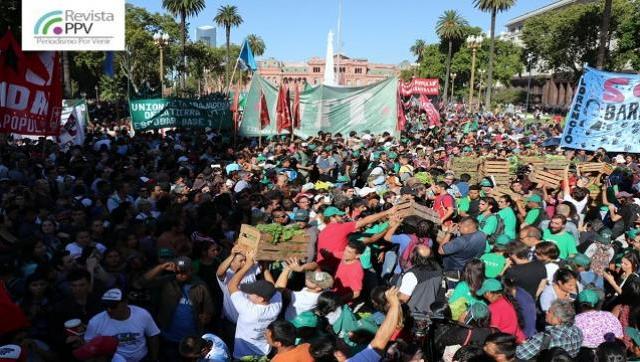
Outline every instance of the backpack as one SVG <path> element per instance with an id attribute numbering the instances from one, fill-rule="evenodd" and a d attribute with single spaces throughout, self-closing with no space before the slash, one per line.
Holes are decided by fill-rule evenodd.
<path id="1" fill-rule="evenodd" d="M 609 266 L 609 246 L 603 244 L 598 242 L 594 242 L 596 249 L 591 258 L 590 270 L 592 271 L 597 275 L 602 276 L 604 272 Z"/>
<path id="2" fill-rule="evenodd" d="M 480 223 L 480 228 L 483 228 L 486 223 L 489 219 L 492 216 L 496 218 L 497 222 L 496 230 L 495 230 L 493 234 L 487 236 L 487 240 L 490 244 L 494 244 L 498 237 L 499 236 L 504 233 L 505 228 L 505 224 L 504 221 L 501 216 L 497 213 L 493 213 L 493 214 Z"/>
<path id="3" fill-rule="evenodd" d="M 411 239 L 409 243 L 402 254 L 399 259 L 399 264 L 402 270 L 407 270 L 411 269 L 412 265 L 410 259 L 412 251 L 419 245 L 424 245 L 431 248 L 432 244 L 432 240 L 428 237 L 420 238 L 413 234 L 409 234 L 410 239 Z"/>

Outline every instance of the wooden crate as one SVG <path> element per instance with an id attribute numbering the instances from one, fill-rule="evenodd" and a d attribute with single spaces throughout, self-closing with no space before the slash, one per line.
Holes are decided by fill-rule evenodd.
<path id="1" fill-rule="evenodd" d="M 485 175 L 496 174 L 510 174 L 510 166 L 509 161 L 505 160 L 485 160 L 482 166 L 483 171 Z"/>
<path id="2" fill-rule="evenodd" d="M 610 175 L 612 174 L 615 168 L 610 164 L 606 163 L 604 163 L 602 169 L 603 174 Z"/>
<path id="3" fill-rule="evenodd" d="M 479 181 L 478 174 L 478 169 L 482 163 L 478 158 L 474 157 L 458 157 L 453 159 L 451 165 L 451 169 L 454 173 L 457 178 L 459 178 L 461 174 L 465 173 L 471 175 L 471 182 L 474 183 Z"/>
<path id="4" fill-rule="evenodd" d="M 557 158 L 546 158 L 544 164 L 545 169 L 550 170 L 564 170 L 569 164 L 569 160 Z"/>
<path id="5" fill-rule="evenodd" d="M 545 161 L 541 157 L 528 156 L 524 157 L 520 157 L 518 162 L 522 165 L 531 165 L 536 169 L 542 169 L 544 166 Z"/>
<path id="6" fill-rule="evenodd" d="M 290 240 L 286 241 L 282 241 L 277 244 L 271 244 L 272 236 L 259 230 L 251 225 L 241 224 L 240 235 L 236 243 L 252 250 L 256 250 L 256 259 L 260 261 L 271 261 L 284 260 L 291 257 L 296 257 L 302 259 L 306 258 L 309 240 L 306 234 L 296 235 Z"/>
<path id="7" fill-rule="evenodd" d="M 433 222 L 438 225 L 442 223 L 437 212 L 432 208 L 419 204 L 412 200 L 405 199 L 396 205 L 398 209 L 398 215 L 403 218 L 411 216 L 415 216 L 422 219 Z"/>
<path id="8" fill-rule="evenodd" d="M 539 183 L 545 182 L 544 183 L 549 186 L 556 186 L 560 184 L 563 180 L 563 176 L 561 176 L 556 173 L 551 172 L 542 170 L 536 170 L 529 175 L 529 179 L 534 182 Z"/>
<path id="9" fill-rule="evenodd" d="M 602 171 L 604 163 L 598 162 L 583 162 L 585 163 L 581 163 L 577 166 L 581 173 L 598 173 Z"/>

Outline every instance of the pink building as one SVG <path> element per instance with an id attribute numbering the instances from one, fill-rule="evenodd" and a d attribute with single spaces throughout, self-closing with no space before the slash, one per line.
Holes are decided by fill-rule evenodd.
<path id="1" fill-rule="evenodd" d="M 299 82 L 306 82 L 312 85 L 318 85 L 322 83 L 324 78 L 325 58 L 314 57 L 305 62 L 285 62 L 273 59 L 273 58 L 258 62 L 259 74 L 272 83 L 278 85 L 284 80 L 288 82 L 298 81 Z M 335 73 L 339 75 L 339 84 L 345 86 L 362 86 L 372 84 L 393 76 L 397 76 L 400 71 L 399 67 L 395 65 L 370 63 L 367 59 L 359 59 L 351 58 L 337 53 L 334 57 Z"/>

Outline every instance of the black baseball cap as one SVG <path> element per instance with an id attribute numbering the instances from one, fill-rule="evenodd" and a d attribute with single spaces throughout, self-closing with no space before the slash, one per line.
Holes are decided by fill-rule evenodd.
<path id="1" fill-rule="evenodd" d="M 258 280 L 251 283 L 247 283 L 240 285 L 240 290 L 245 293 L 258 295 L 266 300 L 270 300 L 276 292 L 275 286 L 271 283 L 265 280 Z"/>

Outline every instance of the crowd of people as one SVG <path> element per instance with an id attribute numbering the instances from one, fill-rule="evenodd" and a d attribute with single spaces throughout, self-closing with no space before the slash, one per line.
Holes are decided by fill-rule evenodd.
<path id="1" fill-rule="evenodd" d="M 472 114 L 462 107 L 444 112 L 441 126 L 429 125 L 425 117 L 414 117 L 402 133 L 369 134 L 366 130 L 344 134 L 321 133 L 309 139 L 282 137 L 239 139 L 236 146 L 214 129 L 182 129 L 132 134 L 119 122 L 109 121 L 110 105 L 91 108 L 93 123 L 87 131 L 85 143 L 62 152 L 53 141 L 2 138 L 0 151 L 0 360 L 33 361 L 369 361 L 622 361 L 640 358 L 640 253 L 640 166 L 635 155 L 545 147 L 545 141 L 562 133 L 557 121 L 528 120 L 513 114 Z M 522 155 L 559 157 L 569 161 L 558 185 L 530 180 L 531 167 L 520 167 L 508 185 L 499 185 L 491 175 L 452 171 L 452 161 L 460 157 L 511 159 Z M 277 224 L 304 234 L 308 243 L 305 256 L 265 262 L 256 251 L 236 243 L 242 225 Z M 402 204 L 408 200 L 433 209 L 439 217 L 436 222 L 403 212 Z M 585 176 L 575 164 L 589 161 L 611 163 L 613 173 Z"/>

